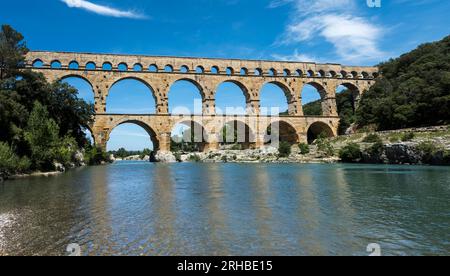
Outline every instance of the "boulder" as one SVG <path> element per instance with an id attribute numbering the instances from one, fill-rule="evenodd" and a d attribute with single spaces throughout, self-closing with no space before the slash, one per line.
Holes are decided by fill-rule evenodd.
<path id="1" fill-rule="evenodd" d="M 74 158 L 75 166 L 84 166 L 85 164 L 84 155 L 82 151 L 79 150 L 75 152 Z"/>
<path id="2" fill-rule="evenodd" d="M 66 169 L 64 165 L 58 162 L 54 162 L 53 165 L 55 170 L 59 172 L 65 172 Z"/>
<path id="3" fill-rule="evenodd" d="M 396 144 L 390 144 L 385 146 L 385 153 L 388 163 L 393 164 L 417 164 L 421 163 L 422 158 L 422 154 L 417 150 L 414 144 L 410 143 L 398 143 Z"/>
<path id="4" fill-rule="evenodd" d="M 155 158 L 156 162 L 167 163 L 175 163 L 177 162 L 176 158 L 174 154 L 170 152 L 158 152 L 155 156 Z"/>

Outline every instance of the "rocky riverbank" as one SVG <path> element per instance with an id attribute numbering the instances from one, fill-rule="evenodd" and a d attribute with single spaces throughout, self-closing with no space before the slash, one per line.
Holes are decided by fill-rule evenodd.
<path id="1" fill-rule="evenodd" d="M 331 141 L 336 151 L 348 150 L 352 148 L 352 162 L 359 163 L 385 164 L 438 165 L 450 165 L 450 126 L 433 127 L 419 128 L 380 132 L 368 134 L 366 133 L 361 133 L 345 136 L 336 137 Z M 359 147 L 360 155 L 358 156 L 355 145 Z"/>
<path id="2" fill-rule="evenodd" d="M 159 153 L 155 158 L 160 162 L 166 163 L 185 162 L 219 163 L 334 163 L 339 161 L 339 158 L 335 156 L 325 156 L 317 150 L 315 146 L 313 146 L 310 154 L 301 154 L 294 146 L 291 154 L 287 157 L 281 157 L 277 148 L 271 147 L 266 147 L 261 149 L 235 150 L 231 150 L 227 149 L 204 153 L 185 153 L 181 152 L 173 154 L 174 153 Z"/>
<path id="3" fill-rule="evenodd" d="M 151 160 L 151 156 L 147 155 L 143 156 L 137 155 L 130 156 L 123 158 L 117 158 L 112 155 L 110 157 L 111 161 L 115 162 L 116 161 L 141 161 L 150 162 Z"/>
<path id="4" fill-rule="evenodd" d="M 446 126 L 433 127 L 399 130 L 374 133 L 360 133 L 317 141 L 312 145 L 292 145 L 290 154 L 286 157 L 281 157 L 278 148 L 270 147 L 253 150 L 242 150 L 222 149 L 218 151 L 203 153 L 188 153 L 184 152 L 170 153 L 160 153 L 156 154 L 156 160 L 163 163 L 186 162 L 225 163 L 334 163 L 343 161 L 340 154 L 349 144 L 356 145 L 358 150 L 354 159 L 348 162 L 361 163 L 384 164 L 416 164 L 445 165 L 450 164 L 450 128 Z"/>
<path id="5" fill-rule="evenodd" d="M 78 150 L 74 155 L 71 162 L 66 164 L 62 164 L 54 161 L 53 166 L 54 170 L 50 171 L 40 172 L 42 171 L 34 171 L 27 173 L 16 174 L 10 175 L 11 174 L 5 175 L 0 174 L 0 182 L 7 180 L 11 180 L 24 178 L 29 177 L 48 177 L 58 175 L 63 173 L 69 170 L 77 168 L 86 166 L 88 165 L 86 160 L 85 155 L 86 154 L 84 150 Z M 110 159 L 109 161 L 101 161 L 100 164 L 106 164 L 114 161 Z"/>

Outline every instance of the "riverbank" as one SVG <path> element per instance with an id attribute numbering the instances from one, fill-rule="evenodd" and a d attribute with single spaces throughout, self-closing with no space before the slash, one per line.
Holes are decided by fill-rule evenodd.
<path id="1" fill-rule="evenodd" d="M 60 175 L 70 170 L 88 166 L 103 165 L 111 163 L 115 161 L 110 158 L 106 157 L 105 160 L 95 160 L 95 163 L 91 164 L 89 160 L 86 160 L 86 152 L 77 151 L 73 158 L 73 162 L 71 162 L 65 165 L 57 162 L 53 163 L 54 170 L 48 171 L 32 171 L 24 173 L 6 174 L 0 174 L 0 183 L 9 180 L 14 180 L 26 178 L 31 177 L 49 177 L 53 176 Z"/>
<path id="2" fill-rule="evenodd" d="M 439 126 L 435 127 L 416 128 L 370 133 L 361 133 L 345 136 L 340 136 L 332 139 L 331 142 L 335 149 L 341 153 L 344 151 L 354 151 L 350 156 L 352 160 L 342 160 L 348 162 L 374 164 L 436 165 L 450 165 L 450 126 Z M 359 146 L 360 156 L 356 150 Z"/>
<path id="3" fill-rule="evenodd" d="M 185 162 L 224 163 L 330 163 L 343 162 L 352 163 L 422 165 L 450 165 L 450 126 L 431 127 L 369 133 L 359 133 L 327 139 L 320 139 L 311 145 L 292 145 L 291 151 L 287 156 L 283 156 L 277 148 L 268 146 L 261 149 L 250 150 L 242 150 L 222 149 L 218 151 L 203 153 L 189 153 L 185 152 L 169 153 L 160 153 L 155 156 L 157 160 L 164 163 Z M 350 144 L 353 148 L 353 157 L 348 160 L 343 153 L 348 149 Z"/>
<path id="4" fill-rule="evenodd" d="M 281 157 L 278 148 L 268 146 L 261 149 L 236 150 L 224 149 L 218 151 L 202 153 L 189 153 L 185 152 L 169 153 L 159 153 L 155 156 L 157 161 L 163 163 L 189 162 L 210 163 L 297 163 L 302 164 L 313 163 L 322 163 L 326 164 L 342 162 L 348 163 L 383 164 L 416 165 L 450 165 L 450 126 L 440 126 L 438 127 L 431 127 L 369 133 L 359 133 L 322 140 L 311 145 L 292 145 L 290 154 L 286 157 Z M 48 177 L 60 174 L 71 168 L 63 168 L 59 163 L 54 166 L 60 168 L 56 171 L 48 172 L 35 172 L 28 174 L 21 174 L 4 177 L 0 182 L 7 179 L 11 180 L 34 176 Z M 110 156 L 111 162 L 118 161 L 138 161 L 149 162 L 154 158 L 148 155 L 142 156 L 136 155 L 121 159 Z M 352 160 L 342 160 L 341 153 L 350 145 L 356 145 L 358 150 Z M 76 167 L 85 166 L 84 162 L 79 162 Z"/>

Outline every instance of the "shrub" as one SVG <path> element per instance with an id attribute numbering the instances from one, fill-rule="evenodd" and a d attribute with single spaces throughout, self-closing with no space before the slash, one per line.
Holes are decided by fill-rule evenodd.
<path id="1" fill-rule="evenodd" d="M 402 133 L 401 140 L 401 141 L 405 142 L 413 140 L 415 138 L 415 134 L 412 132 L 408 132 L 403 134 Z"/>
<path id="2" fill-rule="evenodd" d="M 100 147 L 91 147 L 85 150 L 85 160 L 88 165 L 99 165 L 105 162 L 109 162 L 109 160 L 107 156 L 107 153 Z"/>
<path id="3" fill-rule="evenodd" d="M 359 145 L 355 143 L 350 143 L 340 150 L 339 155 L 339 156 L 343 162 L 358 162 L 360 161 L 362 157 L 362 153 Z"/>
<path id="4" fill-rule="evenodd" d="M 326 156 L 333 156 L 334 154 L 334 149 L 329 140 L 325 138 L 322 138 L 318 139 L 314 142 L 317 146 L 318 151 L 325 155 Z"/>
<path id="5" fill-rule="evenodd" d="M 225 163 L 229 162 L 228 161 L 228 159 L 226 155 L 224 155 L 221 157 L 221 161 Z"/>
<path id="6" fill-rule="evenodd" d="M 363 139 L 364 144 L 365 143 L 373 143 L 382 142 L 382 140 L 380 136 L 375 133 L 373 133 L 368 135 Z"/>
<path id="7" fill-rule="evenodd" d="M 431 164 L 433 160 L 435 155 L 438 151 L 439 150 L 436 145 L 431 142 L 427 141 L 423 141 L 425 142 L 421 142 L 417 147 L 417 149 L 421 152 L 422 156 L 422 162 L 426 164 Z"/>
<path id="8" fill-rule="evenodd" d="M 374 144 L 369 148 L 367 149 L 367 153 L 371 156 L 378 156 L 382 154 L 384 148 L 384 144 L 382 142 L 378 142 Z"/>
<path id="9" fill-rule="evenodd" d="M 286 158 L 284 157 L 289 157 L 289 156 L 291 153 L 291 145 L 289 143 L 285 142 L 280 142 L 278 150 L 279 152 L 279 157 Z"/>
<path id="10" fill-rule="evenodd" d="M 200 162 L 201 160 L 200 156 L 196 154 L 193 154 L 189 156 L 189 161 L 192 162 Z"/>
<path id="11" fill-rule="evenodd" d="M 304 143 L 300 143 L 299 145 L 300 153 L 303 155 L 308 154 L 310 153 L 310 149 L 308 144 Z"/>
<path id="12" fill-rule="evenodd" d="M 177 162 L 182 162 L 181 157 L 181 153 L 177 151 L 178 152 L 175 152 L 173 153 L 175 158 Z"/>
<path id="13" fill-rule="evenodd" d="M 12 174 L 16 173 L 20 173 L 27 172 L 31 166 L 31 162 L 27 157 L 19 158 L 10 147 L 7 143 L 0 142 L 0 177 L 6 177 Z"/>
<path id="14" fill-rule="evenodd" d="M 152 150 L 151 150 L 147 148 L 145 149 L 144 149 L 140 155 L 140 159 L 144 159 L 146 157 L 144 156 L 148 156 L 151 157 L 152 155 Z"/>
<path id="15" fill-rule="evenodd" d="M 239 144 L 234 144 L 231 148 L 231 150 L 241 150 L 242 148 L 243 147 Z"/>
<path id="16" fill-rule="evenodd" d="M 397 134 L 393 135 L 389 137 L 389 142 L 392 143 L 397 143 L 400 139 L 401 141 L 401 137 Z"/>

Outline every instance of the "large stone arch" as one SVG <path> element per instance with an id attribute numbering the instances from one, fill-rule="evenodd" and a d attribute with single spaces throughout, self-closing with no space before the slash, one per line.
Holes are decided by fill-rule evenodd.
<path id="1" fill-rule="evenodd" d="M 158 107 L 160 106 L 161 100 L 153 86 L 146 80 L 133 75 L 129 75 L 131 76 L 124 76 L 117 78 L 113 80 L 108 84 L 107 84 L 105 88 L 105 92 L 102 95 L 101 99 L 103 103 L 105 112 L 108 110 L 108 98 L 110 95 L 111 90 L 113 89 L 115 85 L 119 84 L 121 82 L 129 80 L 135 81 L 145 86 L 152 97 L 154 102 L 154 104 L 155 112 L 158 113 Z"/>
<path id="2" fill-rule="evenodd" d="M 336 135 L 333 127 L 326 123 L 321 121 L 317 121 L 308 125 L 307 130 L 307 140 L 309 144 L 313 143 L 320 135 L 324 135 L 327 137 L 335 137 Z"/>
<path id="3" fill-rule="evenodd" d="M 203 86 L 198 81 L 188 77 L 183 77 L 185 76 L 173 79 L 169 87 L 168 92 L 172 88 L 174 84 L 178 83 L 176 82 L 184 81 L 188 82 L 195 86 L 198 90 L 203 101 L 205 98 L 205 92 Z"/>
<path id="4" fill-rule="evenodd" d="M 243 149 L 247 149 L 256 143 L 256 133 L 255 128 L 252 128 L 247 121 L 236 117 L 228 117 L 221 121 L 220 127 L 218 128 L 217 139 L 221 144 L 233 144 L 235 143 L 243 145 Z M 233 131 L 237 131 L 237 141 L 230 141 L 224 137 L 224 129 L 228 126 L 233 127 Z"/>
<path id="5" fill-rule="evenodd" d="M 59 81 L 63 81 L 69 78 L 76 78 L 81 79 L 87 82 L 90 86 L 95 96 L 95 92 L 93 82 L 87 77 L 82 75 L 82 74 L 71 73 L 69 74 L 65 74 L 61 76 L 58 76 L 57 79 Z"/>
<path id="6" fill-rule="evenodd" d="M 85 74 L 72 72 L 68 74 L 64 73 L 65 74 L 53 74 L 53 77 L 54 81 L 58 81 L 62 82 L 66 80 L 71 78 L 78 79 L 83 81 L 89 85 L 93 100 L 94 108 L 95 112 L 98 113 L 104 112 L 105 110 L 103 106 L 103 98 L 100 91 L 101 91 L 96 85 L 95 78 L 90 74 Z"/>
<path id="7" fill-rule="evenodd" d="M 145 130 L 148 134 L 153 144 L 154 150 L 154 151 L 158 151 L 160 148 L 159 133 L 155 131 L 156 128 L 151 126 L 145 122 L 142 121 L 138 119 L 133 119 L 124 117 L 118 120 L 112 122 L 107 130 L 106 134 L 106 138 L 104 142 L 105 144 L 103 145 L 105 149 L 110 138 L 110 136 L 113 130 L 119 126 L 125 124 L 134 124 L 139 126 Z"/>
<path id="8" fill-rule="evenodd" d="M 361 99 L 362 92 L 358 85 L 351 82 L 347 82 L 345 81 L 337 84 L 339 86 L 344 86 L 344 87 L 352 92 L 353 102 L 353 106 L 355 112 L 357 108 L 358 108 L 360 99 Z"/>
<path id="9" fill-rule="evenodd" d="M 178 83 L 182 82 L 186 82 L 192 85 L 197 89 L 202 102 L 202 108 L 201 113 L 207 113 L 205 109 L 205 103 L 207 98 L 205 89 L 204 88 L 200 82 L 192 78 L 183 76 L 184 77 L 178 77 L 170 80 L 170 84 L 167 89 L 167 100 L 166 105 L 167 103 L 168 112 L 169 112 L 171 104 L 170 93 L 172 92 L 172 88 Z M 191 114 L 196 114 L 194 109 Z"/>
<path id="10" fill-rule="evenodd" d="M 305 82 L 302 88 L 302 91 L 300 91 L 300 97 L 302 97 L 303 90 L 304 86 L 309 85 L 317 89 L 318 93 L 319 93 L 322 100 L 326 98 L 327 96 L 327 92 L 325 86 L 319 82 L 315 81 L 308 81 L 310 82 Z"/>
<path id="11" fill-rule="evenodd" d="M 300 143 L 300 137 L 296 128 L 292 123 L 287 120 L 280 119 L 278 120 L 274 120 L 269 123 L 266 127 L 266 133 L 267 137 L 265 139 L 266 143 L 278 144 L 275 142 L 286 142 L 292 145 Z"/>
<path id="12" fill-rule="evenodd" d="M 259 99 L 257 100 L 261 101 L 261 91 L 265 85 L 270 84 L 272 84 L 276 86 L 281 89 L 284 94 L 288 107 L 288 111 L 289 115 L 294 115 L 296 114 L 298 109 L 297 104 L 296 95 L 295 97 L 295 92 L 291 89 L 284 83 L 280 81 L 274 80 L 270 81 L 267 81 L 263 83 L 258 94 Z"/>
<path id="13" fill-rule="evenodd" d="M 250 82 L 247 83 L 240 80 L 241 79 L 228 78 L 224 78 L 224 79 L 216 84 L 216 87 L 214 91 L 214 95 L 215 105 L 217 105 L 217 97 L 218 93 L 217 93 L 221 85 L 229 83 L 236 85 L 244 96 L 245 104 L 245 114 L 249 115 L 250 114 L 254 114 L 255 110 L 259 110 L 259 103 L 256 97 L 253 96 L 251 92 L 251 87 L 252 83 Z"/>
<path id="14" fill-rule="evenodd" d="M 247 86 L 245 83 L 235 79 L 233 79 L 229 78 L 231 79 L 226 79 L 218 83 L 214 92 L 214 96 L 218 95 L 217 94 L 217 91 L 220 86 L 225 83 L 230 83 L 234 84 L 239 87 L 243 94 L 247 103 L 251 101 L 251 95 Z"/>
<path id="15" fill-rule="evenodd" d="M 209 142 L 208 132 L 202 121 L 197 119 L 193 117 L 190 118 L 186 117 L 181 117 L 180 119 L 176 120 L 172 123 L 172 132 L 171 130 L 172 134 L 174 129 L 177 125 L 183 125 L 190 128 L 191 129 L 191 133 L 189 134 L 193 135 L 186 141 L 195 143 L 198 147 L 198 151 L 202 152 L 206 149 Z"/>
<path id="16" fill-rule="evenodd" d="M 98 142 L 96 138 L 97 138 L 95 134 L 93 125 L 89 125 L 89 124 L 87 125 L 83 125 L 82 127 L 89 131 L 92 139 L 93 145 L 97 145 Z"/>
<path id="17" fill-rule="evenodd" d="M 300 106 L 303 101 L 303 95 L 306 85 L 310 85 L 316 89 L 320 96 L 321 108 L 321 116 L 337 116 L 336 95 L 336 90 L 335 92 L 336 87 L 326 82 L 322 81 L 310 80 L 312 81 L 305 81 L 301 87 L 300 98 Z M 302 105 L 302 114 L 304 114 L 303 109 Z"/>
<path id="18" fill-rule="evenodd" d="M 133 75 L 129 75 L 131 76 L 125 76 L 117 78 L 112 81 L 111 82 L 104 96 L 105 98 L 109 96 L 109 93 L 112 87 L 118 83 L 127 80 L 132 80 L 137 81 L 143 84 L 150 90 L 151 94 L 155 101 L 156 103 L 158 99 L 158 98 L 156 94 L 156 91 L 150 83 L 146 80 Z"/>

